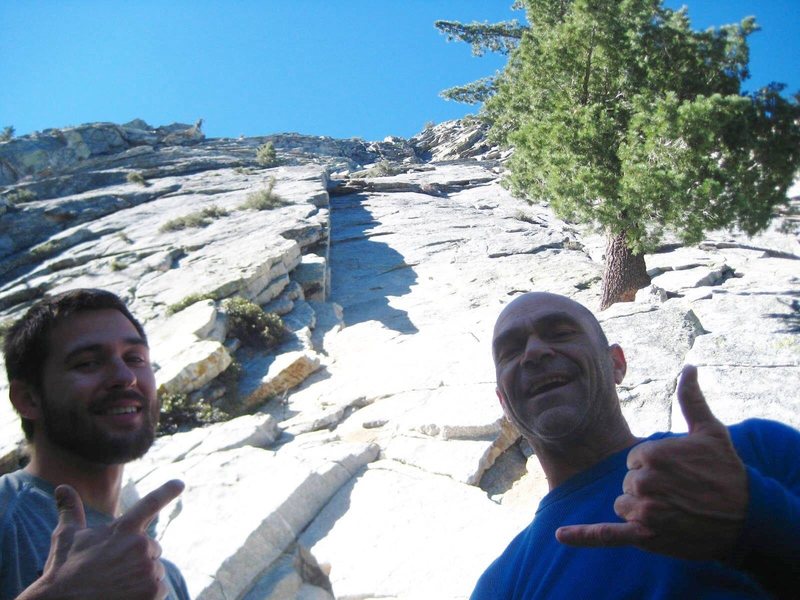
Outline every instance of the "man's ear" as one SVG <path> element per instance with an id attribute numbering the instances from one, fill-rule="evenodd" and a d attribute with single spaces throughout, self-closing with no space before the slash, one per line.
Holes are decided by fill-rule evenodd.
<path id="1" fill-rule="evenodd" d="M 39 420 L 41 413 L 41 404 L 39 394 L 34 390 L 30 384 L 13 378 L 9 383 L 9 396 L 12 404 L 21 417 L 34 421 Z"/>
<path id="2" fill-rule="evenodd" d="M 496 388 L 496 394 L 503 410 L 507 415 L 507 404 L 506 399 L 502 391 L 498 388 Z"/>
<path id="3" fill-rule="evenodd" d="M 612 344 L 609 348 L 609 353 L 611 360 L 615 384 L 620 384 L 623 380 L 627 369 L 627 365 L 623 350 L 618 344 Z"/>

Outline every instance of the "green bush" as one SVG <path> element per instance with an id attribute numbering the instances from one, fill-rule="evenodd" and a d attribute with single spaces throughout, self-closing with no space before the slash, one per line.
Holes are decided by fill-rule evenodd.
<path id="1" fill-rule="evenodd" d="M 240 340 L 244 345 L 258 349 L 267 349 L 276 345 L 282 341 L 286 335 L 287 331 L 280 316 L 272 312 L 268 313 L 255 303 L 239 296 L 235 296 L 223 301 L 223 308 L 228 317 L 229 334 Z"/>
<path id="2" fill-rule="evenodd" d="M 161 232 L 177 231 L 187 228 L 199 228 L 208 226 L 214 219 L 229 215 L 228 210 L 215 206 L 211 206 L 194 213 L 189 214 L 166 222 L 160 228 Z"/>
<path id="3" fill-rule="evenodd" d="M 113 258 L 110 263 L 110 267 L 112 271 L 119 271 L 123 270 L 128 266 L 118 258 Z"/>
<path id="4" fill-rule="evenodd" d="M 14 137 L 15 133 L 15 128 L 12 126 L 5 126 L 0 134 L 0 142 L 10 141 Z"/>
<path id="5" fill-rule="evenodd" d="M 138 172 L 129 172 L 126 178 L 129 183 L 135 183 L 143 186 L 147 186 L 149 185 L 142 173 Z"/>
<path id="6" fill-rule="evenodd" d="M 26 202 L 30 202 L 37 199 L 35 194 L 31 190 L 27 189 L 19 189 L 9 193 L 5 195 L 5 199 L 14 204 L 18 204 Z"/>
<path id="7" fill-rule="evenodd" d="M 394 166 L 390 161 L 385 160 L 381 160 L 369 169 L 363 170 L 352 174 L 351 177 L 356 178 L 380 177 L 396 175 L 405 171 L 404 169 L 398 166 Z"/>
<path id="8" fill-rule="evenodd" d="M 259 147 L 256 152 L 256 159 L 257 163 L 265 167 L 273 167 L 278 165 L 277 154 L 274 145 L 270 140 Z"/>
<path id="9" fill-rule="evenodd" d="M 178 312 L 197 302 L 204 300 L 216 300 L 214 294 L 210 293 L 201 294 L 199 293 L 194 293 L 186 296 L 179 301 L 167 306 L 166 314 L 169 316 Z"/>
<path id="10" fill-rule="evenodd" d="M 240 207 L 240 209 L 253 210 L 271 210 L 288 204 L 286 201 L 274 192 L 275 179 L 271 178 L 269 182 L 268 187 L 262 190 L 249 194 L 245 202 Z"/>
<path id="11" fill-rule="evenodd" d="M 30 254 L 37 258 L 44 258 L 53 254 L 59 250 L 59 243 L 54 240 L 49 240 L 30 249 Z"/>
<path id="12" fill-rule="evenodd" d="M 201 426 L 220 422 L 228 420 L 231 416 L 222 410 L 213 406 L 203 399 L 192 401 L 187 394 L 165 393 L 160 396 L 161 406 L 159 423 L 157 435 L 167 435 Z"/>

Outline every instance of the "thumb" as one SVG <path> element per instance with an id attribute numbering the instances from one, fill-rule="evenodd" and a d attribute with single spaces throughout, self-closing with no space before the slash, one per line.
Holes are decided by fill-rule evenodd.
<path id="1" fill-rule="evenodd" d="M 75 489 L 68 485 L 61 485 L 56 488 L 55 493 L 56 502 L 59 514 L 59 526 L 64 527 L 74 527 L 80 529 L 86 528 L 86 522 L 84 509 L 82 501 Z"/>
<path id="2" fill-rule="evenodd" d="M 689 434 L 693 433 L 704 426 L 720 424 L 718 420 L 713 414 L 707 403 L 698 383 L 697 368 L 692 365 L 686 365 L 683 369 L 677 387 L 677 396 L 683 414 L 688 426 Z"/>

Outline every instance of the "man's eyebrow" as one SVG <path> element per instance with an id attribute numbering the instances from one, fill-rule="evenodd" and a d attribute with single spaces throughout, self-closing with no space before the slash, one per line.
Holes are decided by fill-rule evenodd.
<path id="1" fill-rule="evenodd" d="M 91 343 L 78 346 L 69 351 L 65 357 L 65 361 L 77 355 L 84 353 L 96 353 L 102 351 L 104 344 L 98 343 Z M 139 336 L 131 336 L 124 339 L 123 341 L 126 345 L 133 346 L 142 346 L 146 348 L 148 347 L 147 341 Z"/>
<path id="2" fill-rule="evenodd" d="M 504 330 L 494 338 L 492 345 L 493 351 L 508 340 L 522 335 L 526 335 L 528 331 L 538 329 L 542 326 L 564 324 L 579 325 L 580 321 L 574 316 L 567 312 L 557 311 L 559 312 L 550 313 L 516 326 L 508 328 Z"/>
<path id="3" fill-rule="evenodd" d="M 527 328 L 525 327 L 516 327 L 512 328 L 506 329 L 495 337 L 492 343 L 492 349 L 493 355 L 496 355 L 499 349 L 505 344 L 523 335 Z"/>

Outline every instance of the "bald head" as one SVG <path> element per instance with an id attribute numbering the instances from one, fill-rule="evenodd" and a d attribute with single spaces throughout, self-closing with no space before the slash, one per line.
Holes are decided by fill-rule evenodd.
<path id="1" fill-rule="evenodd" d="M 516 297 L 502 310 L 495 323 L 493 335 L 493 355 L 496 363 L 498 337 L 506 331 L 510 323 L 525 320 L 526 316 L 542 313 L 556 315 L 567 315 L 583 322 L 595 333 L 600 344 L 606 348 L 609 344 L 601 326 L 592 312 L 581 304 L 565 296 L 547 292 L 529 292 Z"/>

